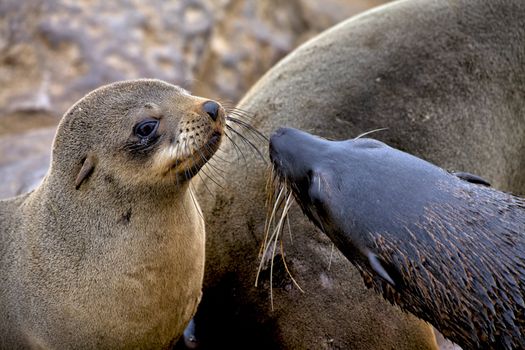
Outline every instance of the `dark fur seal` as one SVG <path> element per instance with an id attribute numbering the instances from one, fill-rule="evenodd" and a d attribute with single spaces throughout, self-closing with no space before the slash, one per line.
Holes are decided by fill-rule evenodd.
<path id="1" fill-rule="evenodd" d="M 221 141 L 226 118 L 223 108 L 216 102 L 193 96 L 181 88 L 158 80 L 136 80 L 112 84 L 95 90 L 80 100 L 64 116 L 55 135 L 50 171 L 35 191 L 0 202 L 0 349 L 28 348 L 53 349 L 143 349 L 166 348 L 179 337 L 195 312 L 200 299 L 204 267 L 205 230 L 202 212 L 191 191 L 190 180 L 216 151 Z"/>
<path id="2" fill-rule="evenodd" d="M 285 128 L 277 131 L 271 138 L 270 155 L 276 172 L 291 189 L 303 211 L 335 244 L 360 271 L 367 285 L 372 287 L 391 302 L 431 323 L 447 337 L 466 349 L 494 348 L 503 349 L 525 348 L 525 200 L 488 187 L 484 179 L 465 173 L 455 175 L 421 159 L 372 139 L 353 139 L 345 141 L 329 141 L 295 129 Z"/>

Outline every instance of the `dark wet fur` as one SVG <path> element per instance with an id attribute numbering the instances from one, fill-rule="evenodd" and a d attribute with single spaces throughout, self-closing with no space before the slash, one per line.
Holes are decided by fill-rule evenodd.
<path id="1" fill-rule="evenodd" d="M 465 204 L 461 206 L 440 203 L 426 208 L 421 221 L 413 223 L 404 222 L 402 235 L 397 231 L 369 232 L 375 243 L 375 252 L 385 264 L 385 268 L 395 278 L 396 290 L 363 264 L 357 263 L 366 284 L 382 294 L 386 299 L 432 324 L 446 336 L 466 349 L 494 347 L 509 349 L 523 348 L 525 344 L 525 200 L 488 188 L 470 184 L 467 189 L 449 194 Z M 400 239 L 408 235 L 410 239 Z"/>
<path id="2" fill-rule="evenodd" d="M 399 205 L 388 212 L 374 211 L 378 208 L 370 208 L 370 222 L 357 222 L 350 217 L 350 208 L 347 209 L 350 224 L 328 223 L 329 227 L 323 227 L 324 203 L 313 204 L 305 183 L 295 182 L 286 175 L 285 167 L 290 166 L 285 160 L 273 158 L 276 192 L 284 185 L 290 188 L 303 211 L 317 226 L 329 236 L 348 259 L 359 269 L 367 286 L 373 288 L 390 302 L 432 324 L 447 337 L 466 349 L 491 348 L 514 349 L 525 348 L 525 199 L 481 185 L 471 183 L 443 171 L 421 160 L 439 173 L 438 178 L 446 179 L 438 181 L 432 189 L 419 192 L 416 183 L 413 196 L 430 196 L 423 199 L 424 207 L 405 203 L 407 199 L 397 198 Z M 394 283 L 389 283 L 376 272 L 362 255 L 362 248 L 356 243 L 358 235 L 366 236 L 359 242 L 366 242 Z M 330 186 L 340 191 L 344 184 L 338 184 L 336 179 Z M 344 173 L 344 177 L 352 178 L 353 173 Z M 368 193 L 369 199 L 373 200 L 374 193 Z M 315 159 L 316 153 L 306 159 Z M 304 147 L 296 150 L 304 153 Z M 294 147 L 295 141 L 286 148 Z"/>

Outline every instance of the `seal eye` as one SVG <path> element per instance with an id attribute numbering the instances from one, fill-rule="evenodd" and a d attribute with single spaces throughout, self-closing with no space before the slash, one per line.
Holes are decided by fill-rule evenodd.
<path id="1" fill-rule="evenodd" d="M 132 135 L 124 144 L 124 148 L 128 150 L 134 155 L 148 155 L 158 143 L 160 136 L 158 132 L 160 121 L 152 117 L 144 119 L 133 126 Z"/>
<path id="2" fill-rule="evenodd" d="M 155 135 L 156 131 L 158 127 L 159 121 L 157 120 L 152 119 L 148 119 L 137 124 L 134 129 L 134 134 L 139 137 L 142 138 L 149 138 Z"/>

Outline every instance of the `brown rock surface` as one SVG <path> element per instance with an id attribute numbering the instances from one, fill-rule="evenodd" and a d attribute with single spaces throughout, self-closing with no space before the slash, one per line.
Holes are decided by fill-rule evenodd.
<path id="1" fill-rule="evenodd" d="M 24 193 L 36 187 L 45 174 L 48 168 L 50 160 L 50 147 L 55 131 L 55 127 L 49 128 L 42 128 L 0 137 L 0 198 L 4 198 Z"/>
<path id="2" fill-rule="evenodd" d="M 182 86 L 202 95 L 236 101 L 256 79 L 282 57 L 305 40 L 337 22 L 369 7 L 387 1 L 375 0 L 356 0 L 352 1 L 334 0 L 319 2 L 308 0 L 278 1 L 234 0 L 183 0 L 174 2 L 156 1 L 61 1 L 39 0 L 28 2 L 5 0 L 0 5 L 0 116 L 15 111 L 45 110 L 60 115 L 75 101 L 89 91 L 103 84 L 118 80 L 145 77 L 159 78 Z"/>

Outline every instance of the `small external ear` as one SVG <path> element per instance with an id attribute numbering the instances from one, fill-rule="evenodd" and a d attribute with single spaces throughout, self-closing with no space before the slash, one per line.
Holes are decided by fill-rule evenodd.
<path id="1" fill-rule="evenodd" d="M 92 173 L 94 169 L 95 165 L 95 157 L 91 154 L 89 154 L 85 159 L 81 168 L 76 178 L 75 183 L 75 188 L 78 190 L 81 185 Z"/>
<path id="2" fill-rule="evenodd" d="M 472 183 L 489 187 L 491 187 L 491 185 L 488 181 L 477 175 L 465 172 L 453 172 L 452 174 L 465 181 Z"/>

